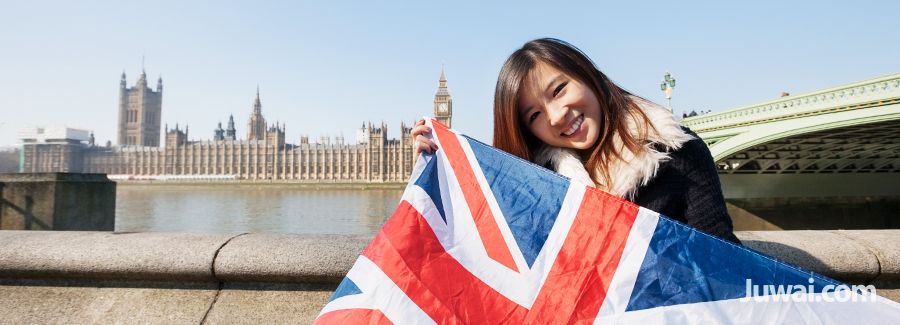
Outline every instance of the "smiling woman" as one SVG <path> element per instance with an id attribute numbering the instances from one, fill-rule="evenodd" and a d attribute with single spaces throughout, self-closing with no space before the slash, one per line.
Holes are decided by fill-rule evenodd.
<path id="1" fill-rule="evenodd" d="M 494 103 L 494 147 L 553 170 L 572 179 L 608 192 L 729 241 L 737 242 L 723 197 L 716 167 L 704 142 L 688 129 L 680 126 L 669 110 L 632 94 L 615 84 L 600 71 L 586 55 L 572 45 L 558 39 L 538 39 L 527 43 L 508 58 L 502 68 L 496 85 Z M 422 134 L 430 131 L 421 122 L 410 132 L 417 141 L 417 151 L 431 152 L 438 148 Z"/>
<path id="2" fill-rule="evenodd" d="M 599 133 L 600 115 L 600 105 L 593 91 L 584 84 L 543 62 L 539 62 L 524 79 L 521 93 L 518 97 L 518 110 L 519 118 L 532 134 L 546 144 L 551 146 L 581 149 L 591 148 L 596 142 Z"/>

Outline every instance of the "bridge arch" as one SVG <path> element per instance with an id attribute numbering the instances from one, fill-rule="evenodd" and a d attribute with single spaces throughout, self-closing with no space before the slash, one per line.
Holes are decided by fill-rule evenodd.
<path id="1" fill-rule="evenodd" d="M 771 173 L 900 172 L 900 89 L 900 74 L 884 77 L 798 96 L 787 97 L 764 103 L 683 120 L 683 124 L 693 129 L 709 146 L 722 174 Z"/>

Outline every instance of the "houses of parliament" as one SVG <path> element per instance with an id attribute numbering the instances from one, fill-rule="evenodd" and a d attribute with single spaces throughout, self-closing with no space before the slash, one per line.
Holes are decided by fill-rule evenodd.
<path id="1" fill-rule="evenodd" d="M 366 123 L 358 130 L 355 144 L 346 143 L 343 137 L 320 137 L 316 142 L 303 135 L 296 144 L 286 142 L 284 124 L 266 122 L 258 89 L 252 107 L 244 139 L 240 139 L 231 115 L 224 130 L 221 123 L 213 130 L 211 141 L 189 141 L 189 126 L 161 124 L 163 85 L 162 78 L 158 79 L 154 90 L 148 84 L 146 74 L 143 70 L 133 87 L 128 87 L 125 72 L 121 76 L 119 92 L 117 146 L 108 143 L 104 146 L 95 145 L 93 134 L 83 130 L 37 128 L 20 133 L 23 144 L 20 163 L 20 172 L 106 173 L 113 179 L 185 180 L 283 180 L 317 183 L 378 183 L 407 181 L 414 163 L 414 143 L 409 135 L 411 127 L 404 123 L 400 123 L 400 139 L 387 139 L 387 125 Z M 442 124 L 451 125 L 452 101 L 442 69 L 433 104 L 433 114 Z"/>

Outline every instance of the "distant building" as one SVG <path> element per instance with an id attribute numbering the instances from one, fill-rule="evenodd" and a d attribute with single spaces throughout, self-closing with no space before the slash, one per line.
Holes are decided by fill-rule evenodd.
<path id="1" fill-rule="evenodd" d="M 153 179 L 239 179 L 262 180 L 295 180 L 301 182 L 405 182 L 411 173 L 414 161 L 414 144 L 409 134 L 412 128 L 404 123 L 400 123 L 400 139 L 387 139 L 387 124 L 364 123 L 358 131 L 356 144 L 346 144 L 343 137 L 320 137 L 319 143 L 310 143 L 308 136 L 301 136 L 297 145 L 285 141 L 285 125 L 281 123 L 266 125 L 258 89 L 249 120 L 246 140 L 237 140 L 233 116 L 229 116 L 227 129 L 222 129 L 221 122 L 213 131 L 213 139 L 208 141 L 190 141 L 188 126 L 164 127 L 164 147 L 159 147 L 159 136 L 151 141 L 153 121 L 161 115 L 161 79 L 155 93 L 145 87 L 144 73 L 134 88 L 126 89 L 120 93 L 120 112 L 125 111 L 125 124 L 120 117 L 120 146 L 96 147 L 87 131 L 70 129 L 52 136 L 37 136 L 37 130 L 21 136 L 25 155 L 20 169 L 25 172 L 45 172 L 60 171 L 110 174 L 120 178 Z M 435 96 L 434 115 L 443 123 L 450 125 L 452 116 L 452 104 L 442 69 L 438 90 Z M 141 118 L 134 119 L 132 114 L 138 114 Z M 145 113 L 155 117 L 145 118 Z"/>
<path id="2" fill-rule="evenodd" d="M 162 81 L 161 77 L 157 80 L 156 92 L 149 88 L 146 78 L 146 74 L 143 70 L 134 87 L 127 88 L 126 73 L 122 72 L 119 91 L 118 128 L 118 134 L 117 145 L 122 146 L 134 146 L 159 147 L 162 105 Z"/>
<path id="3" fill-rule="evenodd" d="M 20 171 L 31 171 L 80 172 L 84 169 L 84 157 L 85 147 L 90 145 L 93 136 L 89 131 L 65 127 L 33 127 L 19 130 L 19 138 L 23 141 L 22 157 Z"/>
<path id="4" fill-rule="evenodd" d="M 441 73 L 439 80 L 439 86 L 434 99 L 434 117 L 439 122 L 451 128 L 452 106 L 452 99 L 449 93 L 443 67 Z"/>

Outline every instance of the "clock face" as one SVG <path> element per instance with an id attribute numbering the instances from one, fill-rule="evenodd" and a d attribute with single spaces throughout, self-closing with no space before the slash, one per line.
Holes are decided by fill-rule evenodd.
<path id="1" fill-rule="evenodd" d="M 445 112 L 447 111 L 447 107 L 446 103 L 440 103 L 438 107 L 439 112 Z"/>

